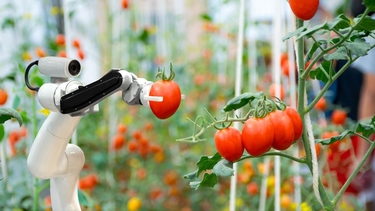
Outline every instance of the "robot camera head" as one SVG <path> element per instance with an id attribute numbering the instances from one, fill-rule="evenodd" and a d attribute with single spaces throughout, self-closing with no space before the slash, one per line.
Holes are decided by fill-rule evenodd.
<path id="1" fill-rule="evenodd" d="M 43 57 L 38 61 L 39 72 L 47 76 L 54 77 L 62 78 L 75 77 L 79 76 L 81 72 L 81 66 L 78 60 L 61 57 Z"/>

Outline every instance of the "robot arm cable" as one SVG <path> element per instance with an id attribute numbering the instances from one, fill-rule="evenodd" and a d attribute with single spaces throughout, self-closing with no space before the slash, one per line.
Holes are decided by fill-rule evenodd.
<path id="1" fill-rule="evenodd" d="M 37 60 L 33 62 L 28 65 L 25 72 L 25 81 L 26 85 L 30 90 L 37 91 L 39 90 L 39 87 L 34 87 L 30 85 L 28 77 L 29 72 L 32 66 L 37 65 L 38 65 L 38 62 L 40 61 Z"/>

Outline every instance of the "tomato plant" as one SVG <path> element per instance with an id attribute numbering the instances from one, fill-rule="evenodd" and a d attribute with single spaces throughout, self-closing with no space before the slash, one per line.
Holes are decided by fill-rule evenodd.
<path id="1" fill-rule="evenodd" d="M 306 0 L 302 1 L 298 0 L 289 0 L 290 7 L 292 11 L 299 19 L 304 20 L 309 20 L 314 17 L 316 13 L 318 10 L 319 4 L 319 0 Z"/>
<path id="2" fill-rule="evenodd" d="M 229 128 L 221 129 L 217 130 L 214 137 L 215 145 L 217 150 L 222 157 L 229 161 L 233 162 L 237 160 L 242 156 L 244 149 L 241 134 L 236 128 L 232 127 L 227 127 Z"/>
<path id="3" fill-rule="evenodd" d="M 167 78 L 164 71 L 158 71 L 157 77 L 161 76 L 161 80 L 155 82 L 152 86 L 149 93 L 150 96 L 156 96 L 163 97 L 162 102 L 158 102 L 152 101 L 149 102 L 151 110 L 156 117 L 160 119 L 166 119 L 172 116 L 177 110 L 180 104 L 181 100 L 181 91 L 179 85 L 173 81 L 175 75 L 171 63 L 170 68 L 170 76 Z"/>

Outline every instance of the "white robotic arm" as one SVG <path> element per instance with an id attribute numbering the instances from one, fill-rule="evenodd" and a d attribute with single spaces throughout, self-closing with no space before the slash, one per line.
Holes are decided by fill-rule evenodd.
<path id="1" fill-rule="evenodd" d="M 40 179 L 51 179 L 51 185 L 50 185 L 52 205 L 52 210 L 66 210 L 75 211 L 81 210 L 78 200 L 77 187 L 80 172 L 85 162 L 84 154 L 79 147 L 69 142 L 82 116 L 86 114 L 98 111 L 98 103 L 105 99 L 109 96 L 118 91 L 122 91 L 122 98 L 128 105 L 138 105 L 149 106 L 148 101 L 163 101 L 162 97 L 149 96 L 149 90 L 153 83 L 144 79 L 135 77 L 137 76 L 125 70 L 117 69 L 112 70 L 95 82 L 85 85 L 78 81 L 68 81 L 68 77 L 75 77 L 79 75 L 81 71 L 80 65 L 78 61 L 65 58 L 55 57 L 45 57 L 32 63 L 27 68 L 25 74 L 25 82 L 29 89 L 37 91 L 40 104 L 51 112 L 37 134 L 30 151 L 27 161 L 28 168 L 31 174 Z M 31 86 L 28 79 L 30 68 L 34 65 L 38 65 L 40 73 L 51 77 L 51 82 L 43 84 L 40 88 Z"/>

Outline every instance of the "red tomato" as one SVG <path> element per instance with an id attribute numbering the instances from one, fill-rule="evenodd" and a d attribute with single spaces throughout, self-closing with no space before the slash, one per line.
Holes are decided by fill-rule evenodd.
<path id="1" fill-rule="evenodd" d="M 8 99 L 8 93 L 5 89 L 1 89 L 0 87 L 0 105 L 4 105 L 7 101 Z"/>
<path id="2" fill-rule="evenodd" d="M 321 97 L 315 105 L 314 108 L 320 111 L 325 111 L 327 107 L 327 105 L 325 97 Z"/>
<path id="3" fill-rule="evenodd" d="M 118 150 L 122 148 L 124 145 L 126 141 L 126 140 L 123 134 L 119 134 L 115 135 L 115 136 L 112 143 L 112 147 L 114 150 Z"/>
<path id="4" fill-rule="evenodd" d="M 280 56 L 280 65 L 281 67 L 284 63 L 289 61 L 288 58 L 288 53 L 287 52 L 283 52 Z"/>
<path id="5" fill-rule="evenodd" d="M 123 9 L 127 9 L 129 6 L 129 0 L 121 0 L 121 5 Z"/>
<path id="6" fill-rule="evenodd" d="M 130 140 L 132 141 L 129 141 L 128 145 L 127 145 L 129 153 L 130 152 L 136 152 L 138 149 L 138 142 L 134 140 Z"/>
<path id="7" fill-rule="evenodd" d="M 290 66 L 289 61 L 285 61 L 282 65 L 281 68 L 283 75 L 288 76 L 289 76 Z"/>
<path id="8" fill-rule="evenodd" d="M 310 20 L 316 13 L 318 9 L 319 5 L 319 0 L 289 0 L 289 2 L 291 9 L 295 16 L 302 20 Z"/>
<path id="9" fill-rule="evenodd" d="M 256 195 L 259 191 L 259 188 L 257 183 L 256 182 L 253 182 L 249 183 L 246 187 L 247 193 L 252 196 Z"/>
<path id="10" fill-rule="evenodd" d="M 152 96 L 159 96 L 163 97 L 163 101 L 161 102 L 149 101 L 150 107 L 153 113 L 157 118 L 162 119 L 166 119 L 173 115 L 177 110 L 180 104 L 181 100 L 181 92 L 179 87 L 177 83 L 171 80 L 159 80 L 152 85 L 149 95 Z"/>
<path id="11" fill-rule="evenodd" d="M 286 113 L 289 117 L 292 122 L 294 130 L 294 141 L 296 141 L 301 137 L 303 129 L 303 123 L 301 118 L 297 111 L 291 107 L 287 106 L 285 110 Z"/>
<path id="12" fill-rule="evenodd" d="M 333 111 L 331 115 L 331 120 L 333 124 L 337 125 L 341 125 L 345 124 L 347 116 L 347 112 L 344 110 L 341 109 L 337 109 Z"/>
<path id="13" fill-rule="evenodd" d="M 241 134 L 237 129 L 233 127 L 229 127 L 221 130 L 217 130 L 214 137 L 215 144 L 216 148 L 220 155 L 226 159 L 227 160 L 232 162 L 236 161 L 241 158 L 242 155 L 244 150 Z"/>
<path id="14" fill-rule="evenodd" d="M 293 124 L 289 117 L 285 111 L 277 110 L 273 112 L 272 112 L 268 115 L 270 120 L 271 121 L 274 128 L 274 140 L 272 144 L 272 147 L 277 150 L 285 150 L 289 148 L 294 141 L 294 131 Z"/>
<path id="15" fill-rule="evenodd" d="M 242 138 L 245 150 L 252 156 L 259 156 L 265 153 L 270 150 L 274 139 L 274 129 L 272 123 L 269 118 L 265 117 L 266 118 L 251 118 L 246 121 L 243 127 L 242 132 Z"/>

